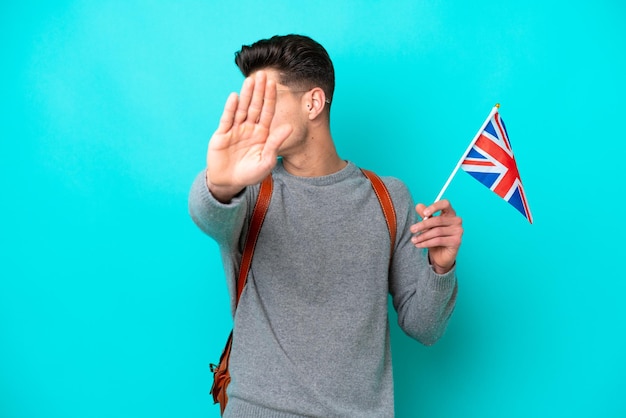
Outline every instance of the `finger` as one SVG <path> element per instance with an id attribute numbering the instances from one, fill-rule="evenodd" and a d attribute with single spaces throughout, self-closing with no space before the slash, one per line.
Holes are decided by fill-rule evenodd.
<path id="1" fill-rule="evenodd" d="M 222 134 L 228 132 L 232 128 L 238 103 L 238 97 L 237 93 L 232 92 L 229 96 L 226 102 L 216 133 Z"/>
<path id="2" fill-rule="evenodd" d="M 419 248 L 447 247 L 452 248 L 457 248 L 460 246 L 463 230 L 460 225 L 450 225 L 452 226 L 433 228 L 411 238 L 412 242 Z"/>
<path id="3" fill-rule="evenodd" d="M 424 229 L 423 223 L 425 219 L 427 219 L 424 214 L 424 211 L 426 207 L 423 203 L 418 203 L 415 207 L 416 213 L 417 211 L 418 217 L 422 219 L 417 221 L 418 222 L 410 226 L 410 232 L 414 234 L 418 233 L 420 230 Z"/>
<path id="4" fill-rule="evenodd" d="M 424 218 L 425 216 L 424 211 L 426 208 L 426 206 L 424 204 L 420 203 L 418 203 L 415 208 L 416 211 L 419 216 L 419 217 Z"/>
<path id="5" fill-rule="evenodd" d="M 264 103 L 264 94 L 266 87 L 266 74 L 262 71 L 258 71 L 255 75 L 255 82 L 251 100 L 250 105 L 247 111 L 247 122 L 257 123 L 260 114 Z"/>
<path id="6" fill-rule="evenodd" d="M 439 227 L 445 226 L 450 223 L 445 220 L 451 218 L 447 218 L 439 216 L 434 217 L 425 217 L 420 221 L 410 226 L 410 231 L 415 234 L 421 234 L 431 229 Z"/>
<path id="7" fill-rule="evenodd" d="M 269 129 L 272 120 L 275 112 L 276 98 L 277 93 L 276 88 L 276 84 L 274 80 L 267 80 L 264 95 L 263 105 L 259 120 L 260 124 L 268 129 Z"/>
<path id="8" fill-rule="evenodd" d="M 436 237 L 431 239 L 414 242 L 415 247 L 421 249 L 426 249 L 445 248 L 449 251 L 457 252 L 460 247 L 461 243 L 460 237 L 456 236 L 451 236 L 447 237 Z"/>
<path id="9" fill-rule="evenodd" d="M 410 226 L 410 231 L 415 234 L 430 230 L 435 228 L 448 227 L 462 227 L 462 219 L 455 215 L 448 215 L 442 210 L 442 215 L 438 216 L 429 217 L 425 217 L 420 221 Z M 419 206 L 415 208 L 418 212 L 423 214 L 426 210 L 423 205 Z"/>
<path id="10" fill-rule="evenodd" d="M 456 214 L 449 201 L 444 199 L 435 202 L 426 208 L 425 208 L 424 212 L 426 216 L 431 216 L 436 213 L 440 211 L 442 215 L 451 216 L 455 216 Z"/>
<path id="11" fill-rule="evenodd" d="M 234 125 L 241 124 L 246 120 L 248 113 L 248 109 L 251 101 L 255 83 L 254 77 L 247 77 L 244 82 L 239 96 L 239 101 L 234 120 Z"/>

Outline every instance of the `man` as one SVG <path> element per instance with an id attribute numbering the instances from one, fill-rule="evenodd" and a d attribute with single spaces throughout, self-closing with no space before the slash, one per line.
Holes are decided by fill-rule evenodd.
<path id="1" fill-rule="evenodd" d="M 232 93 L 228 98 L 218 128 L 209 142 L 206 169 L 195 179 L 190 195 L 190 214 L 199 227 L 219 243 L 234 308 L 236 275 L 252 210 L 259 191 L 259 183 L 272 172 L 274 188 L 269 208 L 259 236 L 248 280 L 235 313 L 227 407 L 224 417 L 393 417 L 393 390 L 387 297 L 390 293 L 403 331 L 428 346 L 442 335 L 454 306 L 456 294 L 455 261 L 463 230 L 460 219 L 446 200 L 414 207 L 407 187 L 396 178 L 384 177 L 397 214 L 397 238 L 391 243 L 383 212 L 370 182 L 354 164 L 338 157 L 330 131 L 329 120 L 334 88 L 334 68 L 325 48 L 306 36 L 276 36 L 244 47 L 236 55 L 236 63 L 246 78 L 239 95 Z"/>

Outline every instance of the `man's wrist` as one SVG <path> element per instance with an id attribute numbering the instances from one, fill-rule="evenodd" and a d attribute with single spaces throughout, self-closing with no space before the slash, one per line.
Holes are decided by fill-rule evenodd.
<path id="1" fill-rule="evenodd" d="M 451 271 L 454 265 L 454 264 L 451 266 L 447 268 L 440 267 L 436 265 L 433 264 L 432 267 L 436 274 L 442 275 L 446 274 Z"/>
<path id="2" fill-rule="evenodd" d="M 455 265 L 456 261 L 454 261 L 448 266 L 440 266 L 432 261 L 432 260 L 429 253 L 428 258 L 428 260 L 431 267 L 436 274 L 442 275 L 447 273 L 451 271 Z"/>
<path id="3" fill-rule="evenodd" d="M 212 183 L 209 178 L 207 170 L 205 178 L 206 184 L 208 189 L 214 198 L 220 202 L 226 204 L 230 202 L 243 188 L 239 187 L 229 186 L 219 186 Z"/>

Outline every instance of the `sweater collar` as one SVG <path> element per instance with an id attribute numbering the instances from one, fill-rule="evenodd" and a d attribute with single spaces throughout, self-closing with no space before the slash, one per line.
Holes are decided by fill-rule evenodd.
<path id="1" fill-rule="evenodd" d="M 310 185 L 324 186 L 338 183 L 350 177 L 359 171 L 358 167 L 350 161 L 346 161 L 347 165 L 339 171 L 328 175 L 316 177 L 306 177 L 296 176 L 291 174 L 285 170 L 281 159 L 279 159 L 277 164 L 273 171 L 274 175 L 290 180 Z"/>

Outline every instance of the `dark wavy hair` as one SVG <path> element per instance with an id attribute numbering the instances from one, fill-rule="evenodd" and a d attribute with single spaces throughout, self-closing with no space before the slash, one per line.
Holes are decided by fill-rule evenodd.
<path id="1" fill-rule="evenodd" d="M 330 104 L 334 93 L 335 81 L 334 67 L 326 50 L 318 43 L 307 36 L 291 34 L 290 35 L 274 36 L 268 39 L 260 40 L 250 45 L 243 45 L 241 50 L 235 53 L 235 62 L 244 76 L 248 76 L 259 69 L 273 69 L 279 72 L 280 78 L 280 83 L 295 89 L 308 90 L 318 86 L 323 89 Z"/>

